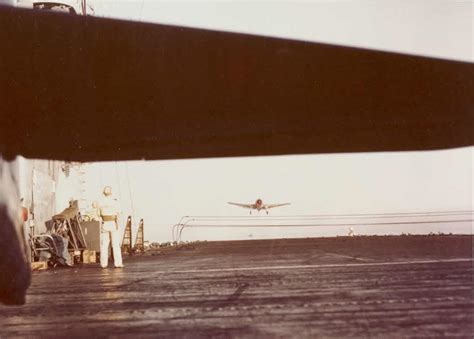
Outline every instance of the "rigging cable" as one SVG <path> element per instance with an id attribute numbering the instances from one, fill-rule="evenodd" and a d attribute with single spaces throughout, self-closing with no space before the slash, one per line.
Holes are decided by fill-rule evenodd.
<path id="1" fill-rule="evenodd" d="M 130 203 L 131 209 L 131 214 L 134 219 L 135 217 L 135 213 L 133 201 L 132 196 L 132 192 L 130 180 L 129 170 L 128 161 L 126 164 L 126 174 L 128 186 Z"/>

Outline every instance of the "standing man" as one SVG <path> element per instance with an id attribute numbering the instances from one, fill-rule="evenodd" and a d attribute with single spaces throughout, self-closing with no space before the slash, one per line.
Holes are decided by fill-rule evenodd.
<path id="1" fill-rule="evenodd" d="M 100 263 L 102 268 L 106 268 L 108 265 L 109 243 L 111 238 L 113 253 L 115 267 L 119 268 L 123 267 L 121 250 L 120 245 L 120 241 L 118 221 L 119 207 L 117 200 L 112 197 L 112 190 L 110 186 L 105 186 L 103 192 L 103 196 L 99 203 L 99 208 L 100 216 L 102 220 L 101 227 L 100 256 Z"/>

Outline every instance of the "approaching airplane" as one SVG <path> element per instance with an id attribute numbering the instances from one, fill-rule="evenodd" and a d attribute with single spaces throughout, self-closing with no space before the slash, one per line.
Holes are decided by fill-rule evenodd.
<path id="1" fill-rule="evenodd" d="M 228 204 L 250 209 L 250 214 L 252 214 L 252 209 L 256 209 L 259 213 L 260 211 L 261 210 L 265 210 L 267 215 L 269 214 L 268 209 L 287 205 L 290 205 L 290 203 L 274 204 L 264 204 L 262 200 L 263 199 L 258 199 L 252 204 L 244 204 L 240 203 L 228 202 Z"/>

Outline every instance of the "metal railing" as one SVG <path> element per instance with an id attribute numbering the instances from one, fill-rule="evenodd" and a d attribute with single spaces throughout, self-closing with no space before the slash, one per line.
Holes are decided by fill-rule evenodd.
<path id="1" fill-rule="evenodd" d="M 440 224 L 468 222 L 473 222 L 473 211 L 463 210 L 465 211 L 445 211 L 423 212 L 383 213 L 361 214 L 341 214 L 307 215 L 263 216 L 183 216 L 172 228 L 172 238 L 174 242 L 181 242 L 184 229 L 197 228 L 273 228 L 328 227 L 380 226 L 384 227 L 394 225 Z"/>

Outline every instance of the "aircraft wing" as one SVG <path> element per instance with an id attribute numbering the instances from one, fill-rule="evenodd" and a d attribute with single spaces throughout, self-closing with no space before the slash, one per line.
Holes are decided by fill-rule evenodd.
<path id="1" fill-rule="evenodd" d="M 290 203 L 284 203 L 280 204 L 266 204 L 265 207 L 267 209 L 278 207 L 288 205 L 290 205 Z"/>
<path id="2" fill-rule="evenodd" d="M 0 153 L 9 159 L 19 154 L 32 158 L 90 161 L 251 156 L 299 154 L 426 150 L 472 146 L 474 142 L 472 131 L 472 94 L 474 90 L 474 66 L 470 63 L 303 41 L 93 17 L 73 16 L 0 6 L 0 39 L 3 52 L 0 57 Z"/>
<path id="3" fill-rule="evenodd" d="M 229 204 L 241 207 L 250 209 L 253 208 L 253 204 L 244 204 L 240 203 L 228 202 L 228 204 Z"/>

